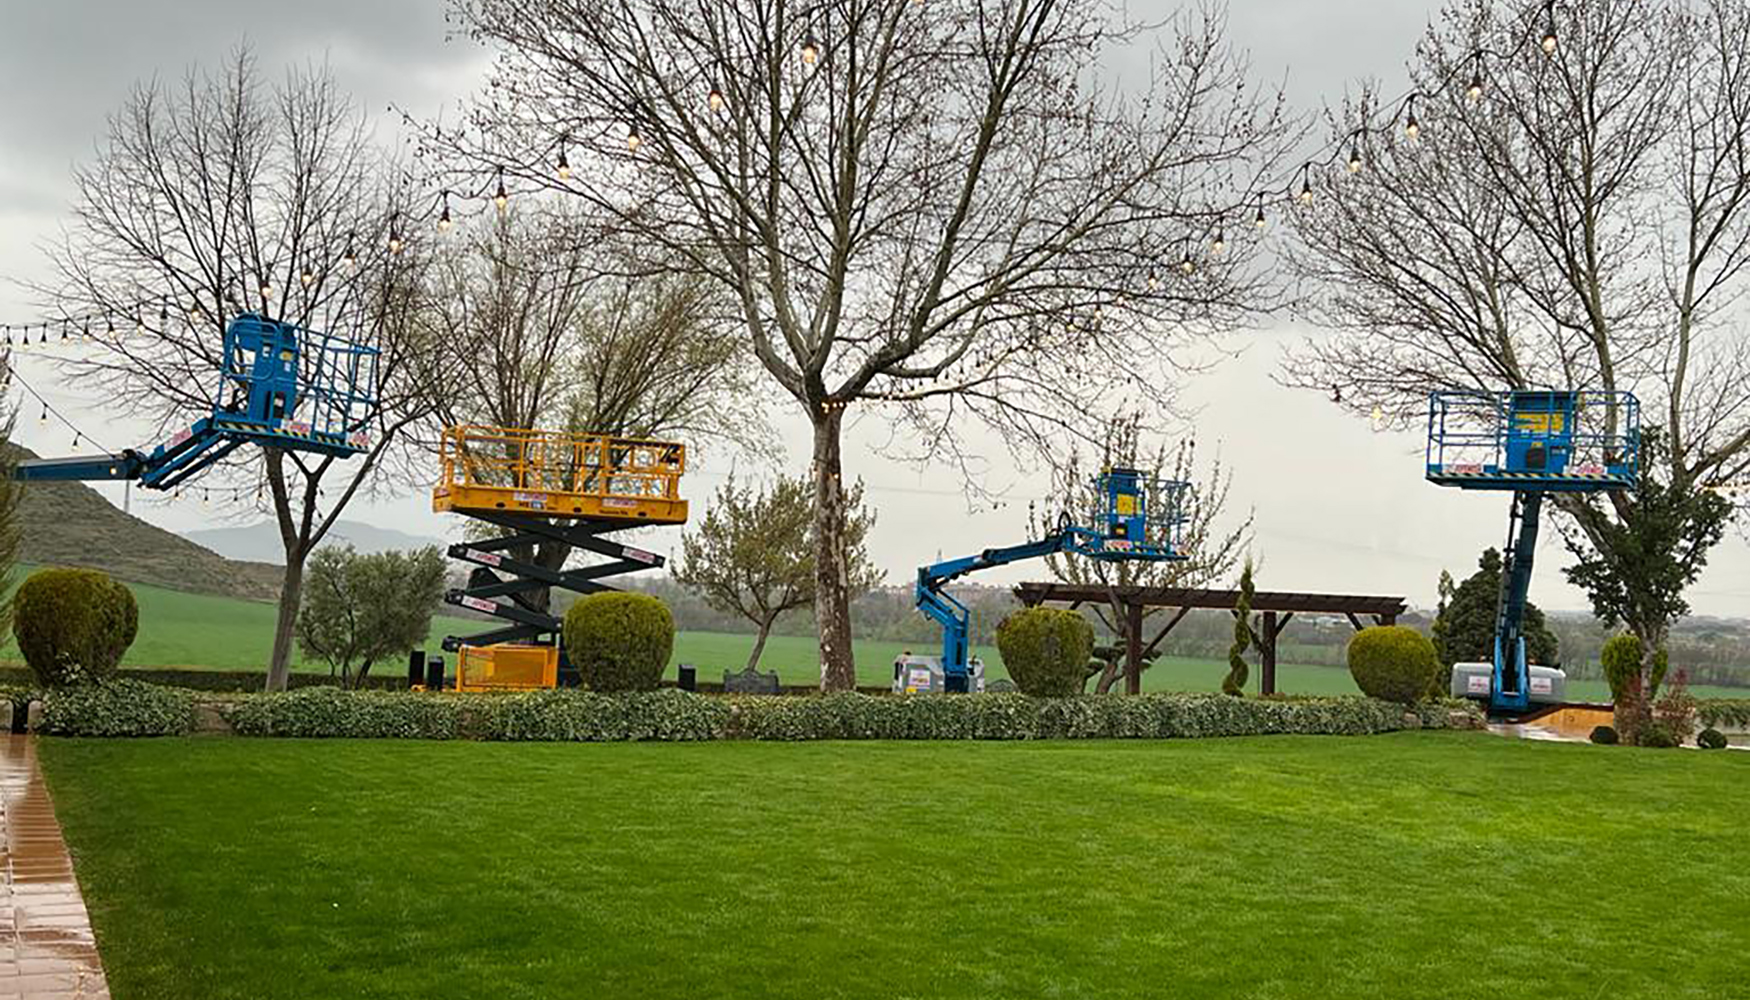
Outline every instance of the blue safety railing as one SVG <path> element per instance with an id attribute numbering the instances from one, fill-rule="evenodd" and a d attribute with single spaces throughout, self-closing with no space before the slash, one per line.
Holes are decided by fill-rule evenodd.
<path id="1" fill-rule="evenodd" d="M 1640 410 L 1637 398 L 1627 391 L 1519 390 L 1498 392 L 1438 392 L 1431 395 L 1425 457 L 1426 477 L 1437 484 L 1473 489 L 1579 492 L 1633 488 L 1638 481 L 1640 454 Z"/>

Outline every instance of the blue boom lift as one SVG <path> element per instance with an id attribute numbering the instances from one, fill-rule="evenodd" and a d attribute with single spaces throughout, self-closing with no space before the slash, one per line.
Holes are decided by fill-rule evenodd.
<path id="1" fill-rule="evenodd" d="M 117 453 L 20 461 L 15 476 L 25 480 L 139 480 L 144 487 L 162 490 L 174 488 L 248 443 L 345 458 L 370 447 L 362 428 L 374 405 L 378 350 L 250 313 L 233 318 L 223 333 L 220 387 L 212 413 L 148 452 L 130 449 Z"/>
<path id="2" fill-rule="evenodd" d="M 1469 674 L 1455 665 L 1453 694 L 1488 701 L 1492 715 L 1514 715 L 1526 712 L 1533 703 L 1561 702 L 1560 671 L 1528 664 L 1521 627 L 1532 573 L 1542 505 L 1545 493 L 1631 490 L 1638 484 L 1640 442 L 1639 403 L 1631 393 L 1560 390 L 1523 390 L 1502 392 L 1436 392 L 1431 397 L 1425 473 L 1431 483 L 1471 490 L 1511 491 L 1513 496 L 1492 662 L 1488 674 Z"/>
<path id="3" fill-rule="evenodd" d="M 1073 525 L 1067 513 L 1061 516 L 1057 528 L 1041 539 L 1007 547 L 985 549 L 978 554 L 919 567 L 915 593 L 916 607 L 943 627 L 941 659 L 906 656 L 895 662 L 894 690 L 929 690 L 936 682 L 923 683 L 922 673 L 941 676 L 941 689 L 955 694 L 976 691 L 982 677 L 976 660 L 969 658 L 970 609 L 943 589 L 951 581 L 979 570 L 1058 553 L 1073 553 L 1104 561 L 1175 561 L 1187 558 L 1179 549 L 1188 482 L 1153 480 L 1136 470 L 1112 467 L 1093 480 L 1100 499 L 1097 527 Z M 907 680 L 910 670 L 921 672 L 917 683 Z"/>

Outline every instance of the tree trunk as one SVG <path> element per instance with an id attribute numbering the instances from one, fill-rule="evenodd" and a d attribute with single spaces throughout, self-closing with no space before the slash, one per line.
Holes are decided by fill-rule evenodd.
<path id="1" fill-rule="evenodd" d="M 288 553 L 278 605 L 273 647 L 265 685 L 266 691 L 284 691 L 287 687 L 290 659 L 297 615 L 300 607 L 305 561 L 303 554 Z"/>
<path id="2" fill-rule="evenodd" d="M 758 629 L 756 639 L 746 665 L 746 669 L 751 672 L 758 666 L 773 623 L 771 618 L 758 623 Z"/>
<path id="3" fill-rule="evenodd" d="M 816 612 L 822 691 L 849 691 L 855 689 L 856 679 L 852 644 L 847 573 L 845 492 L 841 480 L 841 448 L 842 412 L 835 408 L 814 415 L 813 473 L 815 489 L 813 528 L 815 538 Z"/>

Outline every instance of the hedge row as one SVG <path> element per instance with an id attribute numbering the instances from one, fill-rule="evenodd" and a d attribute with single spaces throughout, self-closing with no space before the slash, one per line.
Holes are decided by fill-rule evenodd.
<path id="1" fill-rule="evenodd" d="M 1414 727 L 1445 728 L 1455 712 L 1467 727 L 1480 719 L 1469 705 L 1434 703 L 1415 709 L 1410 723 L 1403 707 L 1361 698 L 1298 700 L 1235 699 L 1214 695 L 1147 695 L 1136 697 L 1033 698 L 1015 693 L 968 697 L 901 697 L 843 694 L 808 698 L 712 697 L 671 690 L 613 695 L 576 691 L 545 691 L 503 696 L 463 696 L 310 689 L 238 699 L 226 712 L 237 733 L 252 736 L 522 740 L 527 741 L 637 741 L 878 739 L 1001 740 L 1126 738 L 1160 739 L 1271 734 L 1369 734 Z"/>
<path id="2" fill-rule="evenodd" d="M 137 737 L 183 735 L 195 730 L 197 714 L 196 700 L 192 693 L 126 679 L 116 679 L 100 684 L 47 689 L 9 688 L 0 691 L 0 698 L 12 701 L 16 726 L 22 727 L 30 701 L 41 701 L 44 713 L 37 731 L 56 735 L 110 737 Z"/>
<path id="3" fill-rule="evenodd" d="M 1697 701 L 1697 717 L 1704 726 L 1714 728 L 1726 727 L 1743 729 L 1750 728 L 1750 699 L 1709 699 Z"/>

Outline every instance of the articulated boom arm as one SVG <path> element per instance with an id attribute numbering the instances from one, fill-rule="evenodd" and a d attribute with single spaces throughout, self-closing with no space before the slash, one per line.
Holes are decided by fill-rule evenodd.
<path id="1" fill-rule="evenodd" d="M 1042 539 L 1013 546 L 987 549 L 979 554 L 920 567 L 916 587 L 916 604 L 920 611 L 941 625 L 943 630 L 942 663 L 945 672 L 958 676 L 966 673 L 969 656 L 970 611 L 967 607 L 942 589 L 947 583 L 975 571 L 1071 550 L 1075 547 L 1075 529 L 1064 527 Z"/>
<path id="2" fill-rule="evenodd" d="M 148 452 L 130 449 L 114 454 L 21 461 L 15 478 L 45 481 L 136 480 L 149 489 L 172 489 L 249 443 L 344 458 L 368 449 L 369 444 L 361 429 L 375 402 L 377 350 L 251 314 L 234 317 L 223 334 L 220 398 L 212 413 Z"/>

